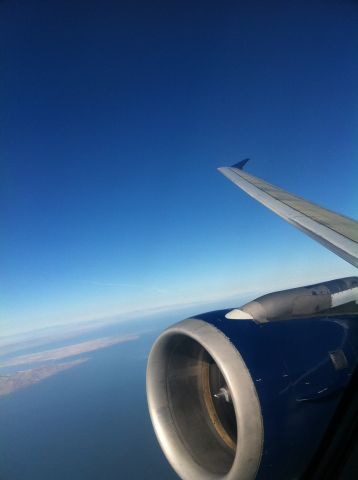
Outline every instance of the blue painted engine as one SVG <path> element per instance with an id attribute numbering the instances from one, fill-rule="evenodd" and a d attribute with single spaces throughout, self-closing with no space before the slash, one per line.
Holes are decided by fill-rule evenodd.
<path id="1" fill-rule="evenodd" d="M 154 345 L 149 358 L 147 376 L 148 403 L 152 422 L 162 449 L 175 470 L 184 479 L 217 479 L 237 480 L 266 479 L 285 480 L 298 478 L 303 474 L 320 443 L 358 363 L 358 343 L 357 278 L 353 277 L 266 295 L 237 309 L 215 311 L 180 322 L 163 332 Z"/>

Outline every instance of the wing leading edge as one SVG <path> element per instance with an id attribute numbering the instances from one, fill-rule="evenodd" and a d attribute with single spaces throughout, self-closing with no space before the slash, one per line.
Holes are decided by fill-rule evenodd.
<path id="1" fill-rule="evenodd" d="M 252 197 L 296 227 L 354 266 L 358 268 L 358 222 L 354 220 L 321 207 L 291 194 L 284 190 L 241 170 L 247 161 L 247 159 L 230 167 L 222 167 L 218 169 L 221 173 Z"/>

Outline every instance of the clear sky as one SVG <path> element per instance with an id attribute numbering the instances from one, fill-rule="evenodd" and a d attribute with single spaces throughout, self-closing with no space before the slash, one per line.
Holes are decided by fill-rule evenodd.
<path id="1" fill-rule="evenodd" d="M 129 310 L 218 298 L 248 292 L 261 292 L 353 274 L 356 270 L 253 201 L 217 172 L 216 168 L 250 156 L 248 171 L 319 204 L 357 218 L 358 122 L 358 3 L 349 0 L 274 2 L 63 1 L 55 2 L 20 0 L 0 3 L 0 35 L 3 52 L 1 78 L 1 299 L 2 335 L 60 323 L 75 322 Z"/>

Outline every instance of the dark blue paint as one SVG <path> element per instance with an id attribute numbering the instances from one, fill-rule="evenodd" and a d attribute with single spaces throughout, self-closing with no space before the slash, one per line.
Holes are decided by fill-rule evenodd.
<path id="1" fill-rule="evenodd" d="M 247 158 L 239 162 L 234 164 L 234 165 L 231 166 L 234 168 L 236 168 L 242 170 L 243 168 L 249 160 L 249 158 Z"/>
<path id="2" fill-rule="evenodd" d="M 251 321 L 235 321 L 225 319 L 225 314 L 230 310 L 223 310 L 197 316 L 221 330 L 231 341 L 239 351 L 247 365 L 256 387 L 261 406 L 264 426 L 264 449 L 257 480 L 271 478 L 285 480 L 298 477 L 303 473 L 322 438 L 331 418 L 337 407 L 344 389 L 348 384 L 357 363 L 358 339 L 358 317 L 353 315 L 307 318 L 261 324 L 257 324 Z M 347 361 L 345 367 L 337 371 L 330 357 L 330 352 L 342 351 Z"/>

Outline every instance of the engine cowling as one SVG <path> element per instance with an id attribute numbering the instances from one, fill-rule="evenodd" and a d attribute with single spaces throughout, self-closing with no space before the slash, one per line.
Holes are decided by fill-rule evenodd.
<path id="1" fill-rule="evenodd" d="M 280 316 L 277 320 L 272 314 L 270 320 L 240 318 L 232 314 L 232 309 L 212 312 L 182 321 L 165 330 L 154 344 L 148 360 L 147 379 L 147 392 L 150 415 L 159 442 L 167 458 L 180 477 L 187 480 L 210 480 L 295 479 L 303 473 L 320 442 L 357 363 L 358 339 L 358 314 L 354 298 L 357 279 L 342 279 L 339 288 L 332 282 L 326 282 L 325 287 L 317 290 L 317 286 L 303 287 L 315 291 L 314 296 L 344 292 L 345 303 L 329 306 L 315 315 L 308 311 L 306 316 Z M 269 305 L 272 313 L 272 299 L 280 297 L 282 301 L 298 303 L 291 290 L 284 292 L 276 292 L 271 299 L 266 296 L 254 302 Z M 244 306 L 234 310 L 241 312 L 250 311 Z M 311 297 L 306 305 L 313 304 Z M 278 304 L 278 311 L 282 312 L 282 307 Z"/>

